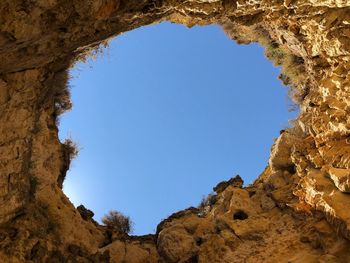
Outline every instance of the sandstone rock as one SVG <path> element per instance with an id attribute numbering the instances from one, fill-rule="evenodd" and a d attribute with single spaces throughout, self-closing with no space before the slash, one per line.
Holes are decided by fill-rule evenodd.
<path id="1" fill-rule="evenodd" d="M 244 182 L 243 182 L 242 178 L 238 175 L 236 175 L 236 176 L 227 181 L 220 182 L 220 183 L 213 188 L 213 189 L 216 193 L 220 193 L 224 191 L 227 187 L 231 185 L 235 187 L 241 188 L 242 187 Z"/>
<path id="2" fill-rule="evenodd" d="M 9 99 L 8 89 L 7 85 L 4 81 L 0 79 L 0 107 L 3 103 L 4 105 Z"/>
<path id="3" fill-rule="evenodd" d="M 291 155 L 292 149 L 296 144 L 298 140 L 298 138 L 287 132 L 283 132 L 277 140 L 272 148 L 269 163 L 272 168 L 273 169 L 278 171 L 279 170 L 288 170 L 293 171 L 294 163 L 292 162 Z"/>
<path id="4" fill-rule="evenodd" d="M 87 220 L 92 220 L 92 219 L 94 215 L 94 213 L 90 210 L 86 208 L 84 207 L 86 206 L 81 205 L 77 207 L 77 211 L 78 211 L 83 219 L 89 221 Z"/>
<path id="5" fill-rule="evenodd" d="M 294 0 L 279 1 L 265 0 L 260 1 L 196 0 L 181 1 L 169 0 L 126 1 L 110 0 L 85 1 L 81 0 L 13 1 L 0 1 L 0 253 L 0 262 L 209 262 L 350 262 L 350 217 L 348 212 L 350 207 L 348 173 L 350 166 L 350 93 L 350 5 L 348 1 Z M 289 85 L 289 94 L 300 107 L 299 115 L 290 128 L 285 129 L 273 145 L 268 167 L 251 186 L 244 188 L 241 178 L 234 178 L 215 187 L 216 200 L 202 217 L 198 208 L 191 208 L 175 213 L 160 224 L 155 235 L 150 237 L 110 236 L 106 229 L 91 221 L 92 213 L 82 208 L 77 210 L 63 193 L 58 182 L 69 168 L 58 136 L 57 119 L 63 105 L 71 105 L 66 91 L 67 83 L 67 71 L 73 63 L 94 52 L 111 37 L 135 28 L 167 20 L 189 26 L 215 24 L 221 25 L 229 37 L 240 43 L 259 42 L 266 50 L 266 56 L 281 67 L 282 80 Z"/>
<path id="6" fill-rule="evenodd" d="M 170 263 L 181 262 L 187 262 L 197 254 L 197 248 L 196 243 L 194 238 L 182 228 L 175 226 L 176 227 L 171 227 L 160 232 L 159 234 L 157 247 L 160 254 L 165 260 L 165 261 Z"/>
<path id="7" fill-rule="evenodd" d="M 343 192 L 348 193 L 350 192 L 350 170 L 348 169 L 343 169 L 331 167 L 328 171 L 330 177 L 333 181 L 335 185 L 339 190 Z"/>

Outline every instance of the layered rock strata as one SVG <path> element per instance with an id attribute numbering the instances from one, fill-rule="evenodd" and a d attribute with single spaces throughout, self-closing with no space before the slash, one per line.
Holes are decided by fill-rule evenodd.
<path id="1" fill-rule="evenodd" d="M 350 236 L 350 121 L 348 117 L 350 110 L 350 2 L 346 0 L 123 0 L 35 0 L 2 0 L 0 4 L 0 238 L 0 262 L 350 262 L 349 240 Z M 283 131 L 272 147 L 269 163 L 265 170 L 251 186 L 243 188 L 236 179 L 218 186 L 216 199 L 207 206 L 180 211 L 161 223 L 155 235 L 140 237 L 131 237 L 112 233 L 89 218 L 83 208 L 77 210 L 63 193 L 61 187 L 73 153 L 69 144 L 60 142 L 58 138 L 57 117 L 71 106 L 67 89 L 67 71 L 75 62 L 88 56 L 109 39 L 129 30 L 161 21 L 180 23 L 190 27 L 196 25 L 219 24 L 233 40 L 243 44 L 258 42 L 266 48 L 266 56 L 282 68 L 281 80 L 290 87 L 290 95 L 300 107 L 300 114 L 291 128 Z"/>

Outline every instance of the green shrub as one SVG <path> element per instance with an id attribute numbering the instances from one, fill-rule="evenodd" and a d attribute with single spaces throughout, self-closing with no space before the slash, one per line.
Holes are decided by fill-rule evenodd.
<path id="1" fill-rule="evenodd" d="M 127 234 L 133 231 L 133 223 L 130 218 L 131 217 L 126 216 L 120 212 L 113 210 L 112 209 L 109 213 L 102 218 L 102 223 L 106 225 L 108 228 L 112 229 L 121 233 Z"/>
<path id="2" fill-rule="evenodd" d="M 273 61 L 274 65 L 279 66 L 281 66 L 284 62 L 285 59 L 287 55 L 286 51 L 284 49 L 280 48 L 278 44 L 274 42 L 271 42 L 267 47 L 265 53 L 267 58 L 268 58 Z"/>
<path id="3" fill-rule="evenodd" d="M 63 144 L 64 149 L 64 153 L 66 158 L 70 162 L 77 156 L 79 152 L 77 144 L 71 139 L 66 139 Z"/>
<path id="4" fill-rule="evenodd" d="M 266 48 L 266 57 L 273 61 L 275 66 L 281 66 L 282 73 L 280 74 L 279 78 L 283 83 L 284 85 L 289 86 L 288 94 L 294 104 L 300 104 L 308 93 L 308 89 L 304 87 L 307 81 L 307 75 L 305 70 L 304 59 L 300 57 L 293 55 L 287 48 L 279 46 L 276 42 L 271 42 Z"/>
<path id="5" fill-rule="evenodd" d="M 204 195 L 201 201 L 198 206 L 199 211 L 199 215 L 201 216 L 205 216 L 209 211 L 211 207 L 212 206 L 216 203 L 217 199 L 217 195 L 213 193 L 211 193 L 205 197 Z"/>
<path id="6" fill-rule="evenodd" d="M 54 97 L 55 113 L 57 117 L 67 111 L 69 111 L 72 107 L 72 103 L 70 99 L 70 91 L 68 87 L 66 86 L 55 93 Z"/>
<path id="7" fill-rule="evenodd" d="M 57 177 L 57 182 L 60 188 L 64 187 L 63 186 L 63 183 L 65 179 L 67 171 L 68 171 L 72 160 L 77 156 L 79 151 L 76 143 L 74 142 L 70 139 L 66 139 L 62 144 L 63 150 L 62 149 L 63 154 L 62 159 L 63 157 L 63 162 L 61 172 L 58 178 Z"/>
<path id="8" fill-rule="evenodd" d="M 46 99 L 52 99 L 54 104 L 55 117 L 57 117 L 65 112 L 70 110 L 72 107 L 72 103 L 70 99 L 70 87 L 68 83 L 70 77 L 68 73 L 65 69 L 64 71 L 58 72 L 49 80 L 47 84 L 50 88 L 47 94 L 46 95 Z"/>

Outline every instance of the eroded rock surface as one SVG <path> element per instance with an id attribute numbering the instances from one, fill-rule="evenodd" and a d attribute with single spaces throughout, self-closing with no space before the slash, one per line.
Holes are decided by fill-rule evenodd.
<path id="1" fill-rule="evenodd" d="M 350 182 L 350 121 L 348 117 L 350 112 L 350 2 L 346 0 L 175 0 L 96 0 L 92 1 L 74 0 L 2 0 L 0 4 L 0 237 L 0 262 L 223 262 L 350 262 Z M 291 128 L 283 131 L 272 147 L 269 163 L 265 170 L 251 186 L 244 188 L 238 179 L 219 184 L 215 198 L 201 209 L 192 208 L 176 213 L 161 223 L 155 236 L 131 237 L 114 233 L 91 220 L 91 211 L 81 207 L 78 211 L 63 193 L 61 188 L 72 154 L 70 146 L 58 140 L 57 117 L 71 106 L 67 89 L 67 70 L 77 60 L 81 60 L 93 53 L 100 44 L 105 44 L 108 39 L 128 30 L 160 21 L 171 21 L 189 26 L 219 23 L 232 39 L 243 44 L 258 42 L 266 48 L 266 56 L 282 68 L 281 81 L 290 87 L 290 95 L 302 110 Z"/>

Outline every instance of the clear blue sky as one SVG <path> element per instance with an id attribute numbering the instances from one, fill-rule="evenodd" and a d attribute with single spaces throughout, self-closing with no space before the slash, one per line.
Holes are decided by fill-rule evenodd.
<path id="1" fill-rule="evenodd" d="M 283 87 L 277 78 L 280 70 L 264 57 L 262 48 L 255 44 L 239 45 L 229 39 L 218 26 L 195 27 L 190 29 L 179 25 L 165 23 L 138 29 L 124 34 L 110 42 L 110 47 L 95 61 L 77 65 L 71 72 L 73 110 L 61 117 L 60 138 L 71 138 L 77 142 L 81 150 L 77 159 L 73 162 L 64 184 L 64 191 L 76 206 L 82 204 L 95 212 L 95 219 L 99 221 L 109 210 L 116 209 L 130 216 L 135 223 L 135 234 L 152 233 L 160 221 L 175 211 L 199 204 L 203 195 L 207 195 L 218 182 L 228 179 L 239 173 L 247 184 L 252 182 L 266 166 L 272 141 L 296 114 L 288 112 L 287 88 Z"/>

